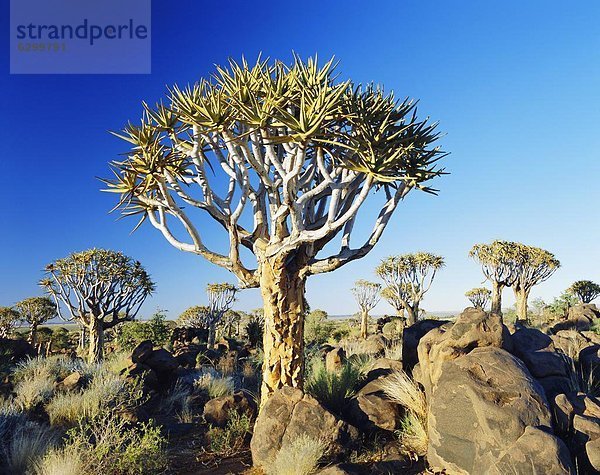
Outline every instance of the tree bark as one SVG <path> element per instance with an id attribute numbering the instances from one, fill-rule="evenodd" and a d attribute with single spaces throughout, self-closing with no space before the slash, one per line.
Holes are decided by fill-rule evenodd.
<path id="1" fill-rule="evenodd" d="M 406 310 L 407 312 L 407 326 L 409 326 L 413 325 L 417 322 L 418 316 L 418 307 L 407 306 Z"/>
<path id="2" fill-rule="evenodd" d="M 296 266 L 282 258 L 274 258 L 263 261 L 260 266 L 260 286 L 264 308 L 264 322 L 263 347 L 264 351 L 263 376 L 261 391 L 261 408 L 271 393 L 277 389 L 287 386 L 296 387 L 302 389 L 303 385 L 304 365 L 304 305 L 305 279 L 300 277 Z"/>
<path id="3" fill-rule="evenodd" d="M 502 302 L 502 292 L 503 286 L 494 280 L 492 283 L 492 293 L 491 308 L 491 312 L 502 316 L 501 306 Z"/>
<path id="4" fill-rule="evenodd" d="M 104 329 L 103 322 L 96 318 L 92 317 L 91 322 L 89 326 L 89 348 L 88 359 L 90 363 L 95 363 L 100 362 L 103 358 L 104 334 Z"/>
<path id="5" fill-rule="evenodd" d="M 361 338 L 366 339 L 368 336 L 368 326 L 369 316 L 368 311 L 364 310 L 361 310 Z"/>
<path id="6" fill-rule="evenodd" d="M 209 349 L 213 349 L 215 344 L 216 336 L 216 325 L 215 323 L 211 323 L 210 325 L 209 323 L 208 334 L 208 338 L 207 345 Z"/>
<path id="7" fill-rule="evenodd" d="M 28 341 L 31 345 L 35 347 L 36 343 L 37 324 L 36 326 L 32 324 L 30 327 L 30 331 L 28 339 Z"/>
<path id="8" fill-rule="evenodd" d="M 527 306 L 529 292 L 530 291 L 518 288 L 515 288 L 514 291 L 516 300 L 517 320 L 518 322 L 525 323 L 528 321 Z"/>

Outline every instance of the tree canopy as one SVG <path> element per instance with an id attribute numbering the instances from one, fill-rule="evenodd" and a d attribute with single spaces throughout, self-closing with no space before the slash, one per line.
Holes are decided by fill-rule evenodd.
<path id="1" fill-rule="evenodd" d="M 589 280 L 580 280 L 573 283 L 568 289 L 577 296 L 581 303 L 587 304 L 594 300 L 594 299 L 600 295 L 600 285 L 597 284 Z"/>
<path id="2" fill-rule="evenodd" d="M 29 338 L 29 342 L 35 344 L 37 327 L 42 324 L 57 316 L 57 310 L 56 303 L 47 297 L 31 297 L 22 300 L 15 304 L 15 308 L 19 313 L 22 319 L 28 323 L 29 323 L 31 330 Z"/>
<path id="3" fill-rule="evenodd" d="M 0 307 L 0 338 L 8 338 L 21 319 L 19 312 L 14 309 L 10 307 Z"/>
<path id="4" fill-rule="evenodd" d="M 465 295 L 473 305 L 475 308 L 485 309 L 490 299 L 492 293 L 489 289 L 482 287 L 477 287 L 479 288 L 474 288 L 466 292 Z"/>

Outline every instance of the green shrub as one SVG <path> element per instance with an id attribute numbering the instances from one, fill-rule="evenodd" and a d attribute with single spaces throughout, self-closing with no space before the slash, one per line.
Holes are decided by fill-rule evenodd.
<path id="1" fill-rule="evenodd" d="M 159 310 L 147 321 L 133 321 L 122 324 L 118 331 L 116 341 L 121 350 L 130 351 L 140 343 L 145 340 L 151 340 L 155 346 L 162 346 L 169 340 L 171 331 L 166 321 L 166 316 L 164 311 Z"/>
<path id="2" fill-rule="evenodd" d="M 46 475 L 57 473 L 62 473 L 61 470 L 72 471 L 74 465 L 80 473 L 103 473 L 125 475 L 137 475 L 161 473 L 168 466 L 165 452 L 166 440 L 162 437 L 158 428 L 148 424 L 130 424 L 116 414 L 111 414 L 91 419 L 85 422 L 80 422 L 78 426 L 68 431 L 65 447 L 48 453 L 38 468 L 38 473 Z"/>
<path id="3" fill-rule="evenodd" d="M 309 366 L 309 370 L 305 385 L 306 391 L 314 397 L 331 411 L 339 414 L 345 405 L 348 399 L 354 395 L 357 385 L 364 375 L 359 366 L 347 361 L 339 371 L 327 371 L 326 367 L 321 358 L 317 356 L 313 358 Z"/>
<path id="4" fill-rule="evenodd" d="M 304 339 L 307 344 L 321 345 L 329 339 L 332 327 L 331 323 L 327 321 L 328 314 L 321 310 L 316 310 L 309 313 L 305 318 Z"/>
<path id="5" fill-rule="evenodd" d="M 230 456 L 239 452 L 243 447 L 252 430 L 251 417 L 247 414 L 240 414 L 233 409 L 229 414 L 229 420 L 224 428 L 215 427 L 211 426 L 207 432 L 207 436 L 209 443 L 209 450 L 214 454 L 222 456 Z"/>

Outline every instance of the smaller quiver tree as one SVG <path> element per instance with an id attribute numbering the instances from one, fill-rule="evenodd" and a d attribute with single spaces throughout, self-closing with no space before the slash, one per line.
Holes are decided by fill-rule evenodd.
<path id="1" fill-rule="evenodd" d="M 600 285 L 597 284 L 589 280 L 581 280 L 575 282 L 570 286 L 568 290 L 577 296 L 577 297 L 582 304 L 587 304 L 591 302 L 600 295 Z"/>
<path id="2" fill-rule="evenodd" d="M 15 309 L 19 312 L 21 319 L 29 324 L 30 330 L 28 341 L 31 345 L 36 346 L 36 337 L 38 326 L 43 324 L 57 316 L 57 308 L 55 302 L 51 299 L 47 297 L 31 297 L 22 300 L 15 304 Z"/>
<path id="3" fill-rule="evenodd" d="M 88 356 L 89 362 L 97 362 L 103 359 L 104 331 L 122 322 L 134 319 L 145 299 L 155 290 L 155 286 L 141 264 L 119 252 L 101 249 L 91 249 L 86 251 L 78 252 L 53 262 L 46 267 L 47 277 L 39 283 L 55 300 L 59 317 L 65 320 L 76 320 L 81 326 L 86 328 L 89 340 Z M 68 310 L 66 315 L 61 308 L 61 303 Z"/>
<path id="4" fill-rule="evenodd" d="M 376 273 L 385 283 L 387 287 L 387 292 L 395 294 L 394 298 L 401 302 L 408 314 L 408 325 L 413 325 L 417 321 L 419 314 L 419 306 L 425 294 L 431 287 L 437 271 L 445 266 L 443 257 L 426 252 L 415 253 L 389 257 L 383 260 L 376 269 Z"/>
<path id="5" fill-rule="evenodd" d="M 213 348 L 215 343 L 216 335 L 216 326 L 222 320 L 225 313 L 229 310 L 236 299 L 237 288 L 231 284 L 225 283 L 219 283 L 215 284 L 208 284 L 206 289 L 208 297 L 209 305 L 208 330 L 209 330 L 208 343 L 208 348 Z"/>
<path id="6" fill-rule="evenodd" d="M 366 339 L 368 335 L 368 328 L 369 312 L 377 305 L 380 300 L 381 285 L 377 283 L 373 283 L 365 280 L 359 280 L 355 282 L 355 286 L 352 288 L 352 292 L 360 308 L 361 314 L 361 338 Z"/>
<path id="7" fill-rule="evenodd" d="M 201 329 L 207 329 L 210 319 L 209 315 L 210 311 L 209 306 L 193 306 L 188 308 L 177 318 L 176 325 L 177 327 Z"/>
<path id="8" fill-rule="evenodd" d="M 0 338 L 8 338 L 12 333 L 14 329 L 19 323 L 21 321 L 21 317 L 18 311 L 13 308 L 9 307 L 0 307 Z"/>
<path id="9" fill-rule="evenodd" d="M 543 249 L 522 244 L 517 244 L 515 262 L 515 279 L 512 286 L 516 299 L 517 317 L 518 321 L 527 322 L 527 301 L 532 287 L 546 280 L 560 267 L 560 263 L 553 254 Z"/>
<path id="10" fill-rule="evenodd" d="M 402 317 L 404 316 L 404 310 L 405 312 L 403 301 L 398 294 L 392 287 L 386 287 L 381 290 L 381 295 L 395 311 L 397 316 Z"/>
<path id="11" fill-rule="evenodd" d="M 483 310 L 487 307 L 492 293 L 489 289 L 482 287 L 474 288 L 466 292 L 465 295 L 467 297 L 474 307 Z"/>

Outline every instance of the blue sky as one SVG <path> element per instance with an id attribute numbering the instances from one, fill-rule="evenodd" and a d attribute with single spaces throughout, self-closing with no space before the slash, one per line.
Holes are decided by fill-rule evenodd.
<path id="1" fill-rule="evenodd" d="M 483 283 L 479 267 L 466 256 L 473 243 L 499 238 L 526 242 L 553 251 L 563 266 L 548 282 L 533 289 L 532 296 L 549 300 L 578 278 L 600 281 L 600 247 L 598 237 L 600 110 L 600 6 L 597 2 L 517 1 L 496 2 L 412 0 L 373 2 L 225 2 L 217 7 L 214 2 L 186 0 L 177 3 L 154 0 L 152 14 L 152 75 L 8 75 L 8 54 L 1 55 L 0 89 L 2 93 L 1 124 L 3 148 L 0 160 L 0 305 L 10 305 L 24 297 L 39 294 L 38 284 L 44 265 L 71 252 L 95 246 L 113 248 L 139 259 L 154 276 L 158 290 L 142 309 L 146 315 L 159 305 L 175 317 L 187 306 L 203 302 L 206 282 L 236 280 L 226 272 L 195 256 L 176 251 L 149 225 L 130 235 L 134 223 L 109 213 L 116 197 L 100 192 L 99 176 L 108 176 L 107 163 L 125 150 L 124 144 L 107 133 L 140 116 L 142 99 L 152 103 L 164 95 L 165 85 L 190 83 L 212 72 L 214 63 L 224 64 L 228 57 L 255 57 L 260 52 L 274 58 L 290 59 L 292 49 L 304 57 L 316 53 L 323 59 L 334 55 L 341 61 L 340 74 L 357 82 L 376 81 L 400 96 L 418 98 L 420 114 L 432 117 L 447 134 L 440 144 L 452 154 L 444 161 L 449 174 L 434 183 L 441 191 L 437 197 L 415 192 L 402 203 L 377 248 L 367 257 L 333 273 L 309 278 L 307 294 L 311 306 L 336 314 L 356 311 L 349 289 L 357 278 L 375 279 L 372 270 L 383 256 L 425 250 L 445 255 L 447 265 L 422 304 L 426 310 L 458 310 L 466 306 L 465 290 Z M 238 308 L 249 309 L 261 306 L 258 290 L 241 293 Z M 8 31 L 8 2 L 3 2 L 0 28 Z M 391 311 L 382 302 L 374 313 Z M 510 290 L 504 293 L 508 305 L 514 301 Z M 3 48 L 8 51 L 8 34 L 3 34 Z"/>

